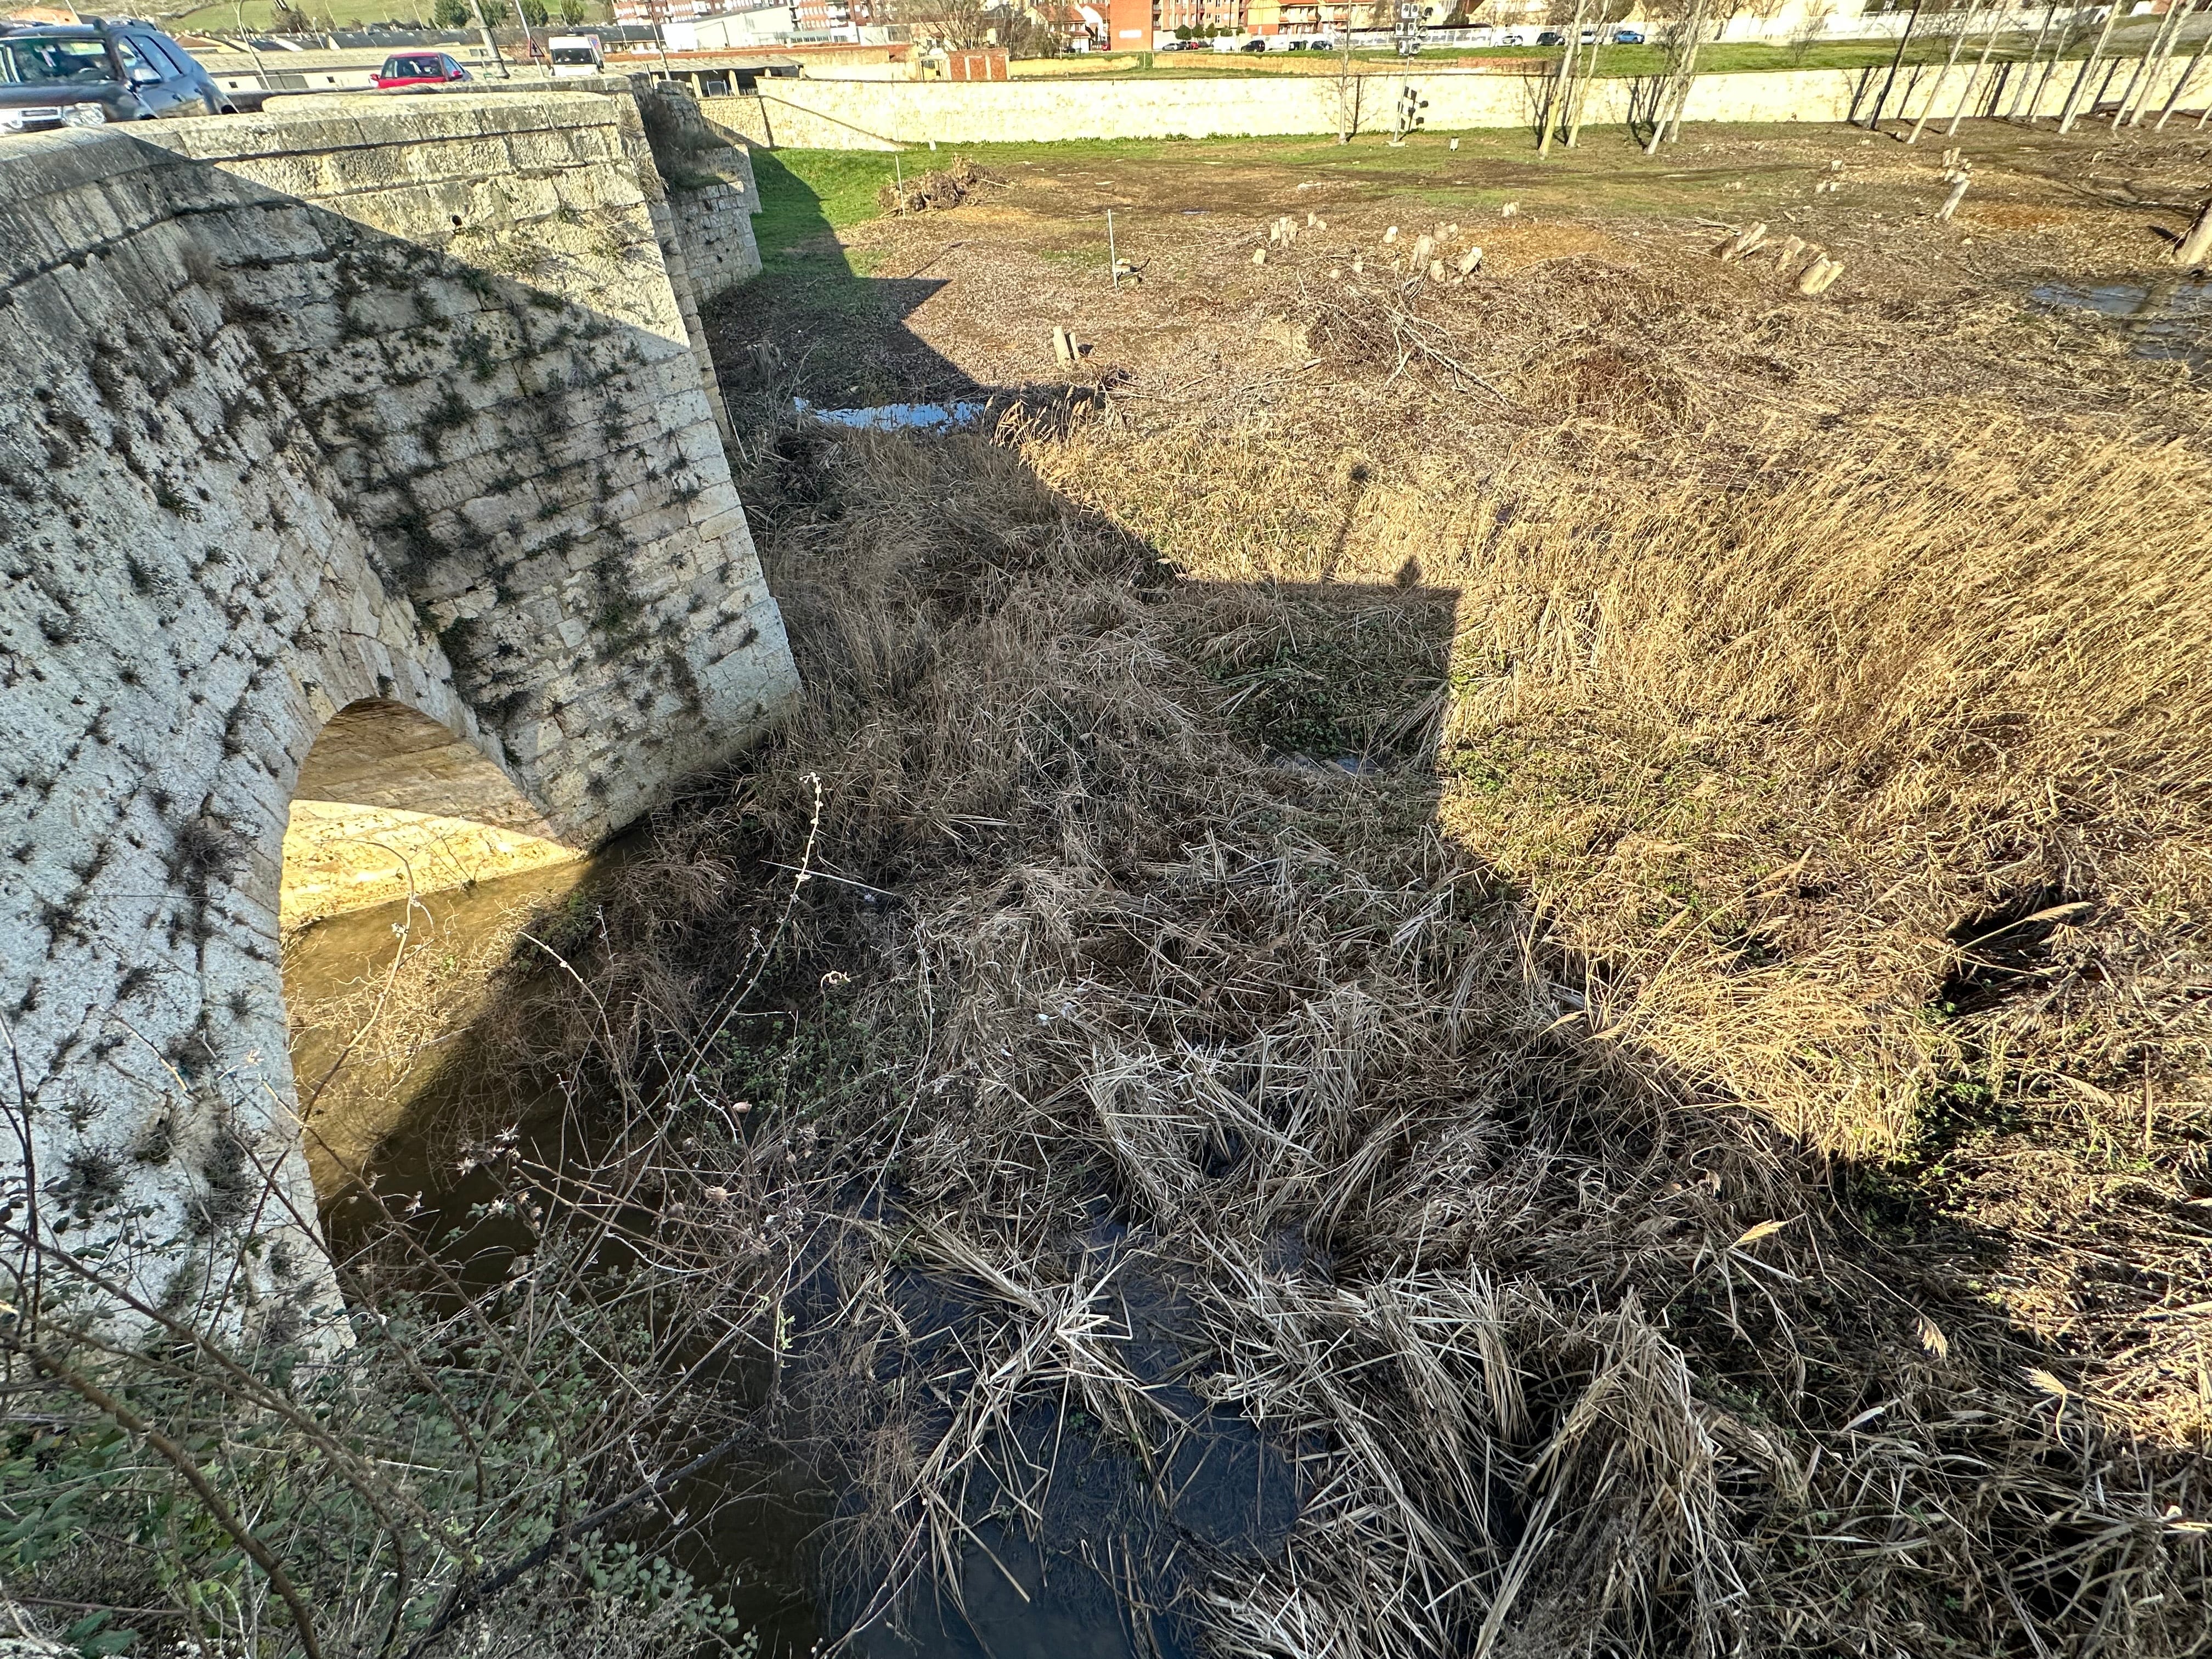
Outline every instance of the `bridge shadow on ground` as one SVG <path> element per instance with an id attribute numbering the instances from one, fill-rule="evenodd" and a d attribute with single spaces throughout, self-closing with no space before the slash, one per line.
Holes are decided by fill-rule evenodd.
<path id="1" fill-rule="evenodd" d="M 767 414 L 794 395 L 818 407 L 852 407 L 976 398 L 989 390 L 914 334 L 904 320 L 949 283 L 925 270 L 898 275 L 866 270 L 839 239 L 831 212 L 849 213 L 860 201 L 873 212 L 873 191 L 892 181 L 891 158 L 860 151 L 831 173 L 834 204 L 783 165 L 773 151 L 757 150 L 751 155 L 763 208 L 756 222 L 764 267 L 759 277 L 708 307 L 704 319 L 727 398 Z"/>
<path id="2" fill-rule="evenodd" d="M 780 228 L 765 276 L 710 319 L 745 450 L 740 486 L 811 693 L 792 731 L 641 834 L 626 859 L 532 922 L 631 1040 L 567 1030 L 574 983 L 527 946 L 376 1166 L 382 1201 L 479 1291 L 564 1231 L 615 1224 L 614 1257 L 724 1261 L 732 1237 L 764 1253 L 723 1383 L 756 1426 L 745 1449 L 687 1481 L 640 1540 L 673 1543 L 781 1656 L 849 1630 L 866 1656 L 1165 1656 L 1200 1650 L 1201 1603 L 1281 1612 L 1346 1565 L 1386 1566 L 1439 1651 L 1474 1651 L 1501 1631 L 1531 1651 L 1838 1649 L 1871 1620 L 1917 1629 L 1917 1650 L 2059 1651 L 2112 1587 L 2203 1607 L 2203 1542 L 2157 1519 L 2191 1497 L 2191 1449 L 2099 1425 L 2073 1386 L 2075 1358 L 2009 1322 L 1984 1289 L 2019 1239 L 1949 1212 L 1929 1174 L 1995 1108 L 1959 1092 L 1911 1160 L 1858 1164 L 1792 1138 L 1767 1110 L 1595 1026 L 1595 993 L 1622 970 L 1554 947 L 1511 883 L 1438 835 L 1438 807 L 1475 757 L 1440 749 L 1460 596 L 1422 581 L 1196 580 L 981 434 L 855 434 L 794 417 L 789 399 L 855 404 L 974 397 L 1064 415 L 1068 391 L 982 386 L 904 325 L 937 283 L 854 270 L 818 198 L 758 157 Z M 869 1480 L 969 1433 L 996 1451 L 938 1469 L 957 1594 L 875 1525 Z M 1091 1332 L 1158 1412 L 1122 1420 L 1073 1373 L 1034 1357 Z M 1011 1322 L 1039 1345 L 988 1431 L 974 1417 Z M 632 1159 L 640 1110 L 684 1152 L 629 1187 L 574 1181 Z M 1565 1626 L 1619 1574 L 1641 1583 L 1595 1642 Z M 1269 1369 L 1250 1357 L 1286 1333 L 1346 1370 Z M 671 1036 L 745 993 L 705 1054 L 670 1060 Z M 885 1560 L 913 1592 L 902 1635 L 874 1598 Z M 2033 963 L 1938 997 L 2027 993 Z M 1340 552 L 1359 501 L 1338 501 Z"/>
<path id="3" fill-rule="evenodd" d="M 1735 1620 L 1753 1650 L 1839 1608 L 1884 1608 L 1994 1653 L 2063 1628 L 2111 1574 L 2203 1605 L 2202 1541 L 2132 1553 L 2162 1525 L 2108 1487 L 2124 1468 L 2185 1502 L 2191 1451 L 2099 1425 L 2066 1384 L 2073 1362 L 1999 1313 L 1981 1288 L 2015 1241 L 1948 1214 L 1912 1165 L 1855 1164 L 1795 1139 L 1758 1106 L 1592 1026 L 1594 989 L 1618 971 L 1552 947 L 1511 884 L 1435 834 L 1457 757 L 1439 752 L 1459 596 L 1420 582 L 1199 581 L 978 434 L 850 434 L 761 401 L 765 429 L 740 482 L 811 691 L 792 732 L 655 826 L 611 880 L 534 927 L 624 1018 L 672 984 L 714 1008 L 754 970 L 742 942 L 784 929 L 746 1012 L 682 1079 L 649 1052 L 618 1091 L 599 1058 L 533 1074 L 556 1105 L 479 1158 L 434 1108 L 384 1183 L 384 1200 L 485 1285 L 566 1223 L 623 1214 L 636 1239 L 733 1204 L 716 1237 L 788 1214 L 772 1328 L 755 1328 L 727 1381 L 758 1414 L 750 1450 L 679 1488 L 673 1526 L 639 1530 L 718 1576 L 775 1655 L 848 1631 L 867 1656 L 1175 1655 L 1202 1649 L 1201 1606 L 1290 1604 L 1343 1562 L 1408 1564 L 1438 1650 L 1470 1651 L 1492 1618 L 1537 1640 L 1665 1536 L 1671 1569 L 1603 1622 L 1623 1651 L 1681 1652 Z M 983 1433 L 972 1415 L 1019 1299 L 1113 1284 L 1074 1304 L 1158 1413 L 1119 1423 L 1066 1371 L 1041 1366 Z M 957 1595 L 880 1536 L 869 1458 L 913 1458 L 973 1431 L 997 1451 L 944 1469 L 930 1493 L 951 1506 Z M 613 1206 L 570 1190 L 544 1229 L 492 1237 L 520 1169 L 599 1168 L 638 1122 L 624 1091 L 687 1152 Z M 511 968 L 478 1079 L 529 1080 L 514 1035 L 568 994 L 528 951 Z M 1271 1332 L 1353 1356 L 1349 1372 L 1240 1371 Z M 929 1023 L 991 1031 L 1012 1060 L 915 1034 L 925 948 Z M 1772 1620 L 1705 1599 L 1712 1574 L 1746 1577 L 1779 1609 Z M 953 383 L 894 340 L 895 397 Z M 886 1553 L 914 1596 L 897 1634 L 873 1598 Z M 747 1106 L 729 1165 L 711 1162 L 713 1101 Z M 895 336 L 901 293 L 852 276 L 854 295 Z M 1252 1275 L 1234 1295 L 1218 1276 L 1232 1256 Z M 1438 1538 L 1463 1577 L 1430 1577 Z"/>

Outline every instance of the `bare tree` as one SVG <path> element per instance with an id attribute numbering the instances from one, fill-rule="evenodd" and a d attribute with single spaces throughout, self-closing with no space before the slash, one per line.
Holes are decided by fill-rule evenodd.
<path id="1" fill-rule="evenodd" d="M 2184 92 L 2191 82 L 2206 53 L 2207 46 L 2212 46 L 2212 32 L 2208 32 L 2171 89 L 2165 101 L 2156 128 L 2161 130 L 2179 102 Z M 2212 102 L 2208 102 L 2208 111 L 2212 111 Z M 2199 125 L 2203 125 L 2201 116 Z"/>
<path id="2" fill-rule="evenodd" d="M 1347 27 L 1340 38 L 1336 79 L 1338 143 L 1347 145 L 1358 129 L 1364 77 L 1354 73 L 1352 53 L 1352 32 L 1347 12 Z"/>
<path id="3" fill-rule="evenodd" d="M 1580 49 L 1580 35 L 1589 0 L 1575 0 L 1557 76 L 1541 111 L 1542 128 L 1539 149 L 1540 157 L 1547 155 L 1556 132 L 1565 121 L 1574 72 Z"/>
<path id="4" fill-rule="evenodd" d="M 1723 27 L 1735 15 L 1747 15 L 1757 20 L 1760 26 L 1759 37 L 1764 41 L 1768 26 L 1785 9 L 1789 0 L 1732 0 L 1720 20 Z"/>
<path id="5" fill-rule="evenodd" d="M 2061 133 L 2067 133 L 2082 112 L 2081 101 L 2093 76 L 2100 65 L 2122 8 L 2123 0 L 2110 0 L 2098 33 L 2069 93 L 2061 112 L 2058 129 Z M 2091 93 L 2090 102 L 2094 103 L 2095 94 Z"/>
<path id="6" fill-rule="evenodd" d="M 2124 124 L 2140 125 L 2156 80 L 2170 61 L 2183 28 L 2192 14 L 2195 0 L 2174 0 L 2160 27 L 2154 32 L 2115 115 L 2115 127 Z"/>
<path id="7" fill-rule="evenodd" d="M 1709 15 L 1709 0 L 1690 0 L 1687 13 L 1670 33 L 1668 64 L 1657 96 L 1652 134 L 1645 148 L 1646 155 L 1654 155 L 1670 130 L 1678 137 L 1681 114 L 1694 81 L 1696 64 Z"/>
<path id="8" fill-rule="evenodd" d="M 1958 15 L 1952 31 L 1951 45 L 1945 61 L 1924 103 L 1921 113 L 1905 140 L 1907 143 L 1916 143 L 1932 115 L 1959 58 L 1977 14 L 1977 0 L 1964 13 Z"/>
<path id="9" fill-rule="evenodd" d="M 1946 137 L 1955 137 L 1964 115 L 1973 102 L 1997 39 L 2007 21 L 2007 0 L 1992 0 L 1990 25 L 1979 57 L 1969 76 L 1967 84 L 1946 129 Z"/>
<path id="10" fill-rule="evenodd" d="M 1836 11 L 1831 0 L 1814 0 L 1801 15 L 1799 21 L 1792 32 L 1789 43 L 1789 49 L 1793 61 L 1802 63 L 1822 33 Z"/>
<path id="11" fill-rule="evenodd" d="M 1877 131 L 1888 98 L 1923 10 L 1921 0 L 1914 0 L 1903 30 L 1899 34 L 1892 62 L 1875 103 L 1869 123 L 1869 130 Z"/>
<path id="12" fill-rule="evenodd" d="M 925 40 L 952 50 L 970 50 L 990 44 L 994 19 L 982 0 L 890 0 L 882 8 L 891 21 L 907 26 L 918 40 Z"/>
<path id="13" fill-rule="evenodd" d="M 1599 50 L 1613 26 L 1631 9 L 1630 0 L 1597 0 L 1597 21 L 1586 63 L 1576 82 L 1565 142 L 1568 148 L 1577 148 L 1587 106 L 1588 94 L 1595 79 L 1595 69 Z"/>
<path id="14" fill-rule="evenodd" d="M 2027 90 L 2035 84 L 2035 67 L 2040 60 L 2044 42 L 2057 8 L 2054 3 L 2045 6 L 2035 35 L 2025 59 L 2018 65 L 2018 79 L 2014 85 L 2005 113 L 2008 119 L 2019 117 L 2026 102 L 2029 118 L 2033 118 L 2033 104 L 2026 100 Z"/>
<path id="15" fill-rule="evenodd" d="M 2044 61 L 2040 74 L 2035 77 L 2028 99 L 2025 118 L 2032 124 L 2037 118 L 2043 96 L 2075 36 L 2080 16 L 2079 13 L 2069 13 L 2061 26 L 2053 40 L 2049 58 Z"/>

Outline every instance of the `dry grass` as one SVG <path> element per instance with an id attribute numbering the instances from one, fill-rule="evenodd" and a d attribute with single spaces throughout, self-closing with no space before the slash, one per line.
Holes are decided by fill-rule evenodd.
<path id="1" fill-rule="evenodd" d="M 892 1591 L 957 1578 L 980 1500 L 1042 1532 L 1045 1501 L 1021 1413 L 1042 1399 L 1161 1460 L 1196 1426 L 1119 1353 L 1132 1329 L 1103 1290 L 1120 1265 L 1176 1285 L 1194 1311 L 1177 1337 L 1199 1398 L 1239 1411 L 1305 1459 L 1304 1516 L 1267 1562 L 1187 1559 L 1170 1591 L 1226 1653 L 2008 1651 L 2031 1624 L 2052 1653 L 2185 1653 L 2205 1638 L 2188 1278 L 2205 1234 L 2187 1205 L 2134 1212 L 2142 1273 L 2113 1304 L 2049 1326 L 2014 1292 L 2013 1261 L 1914 1165 L 1936 1134 L 1958 1161 L 2023 1112 L 2077 1200 L 2097 1177 L 2081 1114 L 2133 1149 L 2139 1068 L 2153 1071 L 2153 1157 L 2129 1164 L 2138 1188 L 2190 1178 L 2198 1061 L 2185 920 L 2200 887 L 2199 715 L 2176 672 L 2204 557 L 2194 459 L 2090 431 L 2025 431 L 1956 410 L 1909 433 L 1869 426 L 1778 462 L 1759 489 L 1683 477 L 1602 498 L 1560 466 L 1452 500 L 1415 468 L 1342 482 L 1352 514 L 1267 492 L 1268 434 L 1192 433 L 1164 495 L 1160 447 L 1101 423 L 1030 444 L 787 434 L 753 491 L 808 659 L 808 711 L 722 814 L 669 826 L 672 869 L 794 843 L 822 775 L 821 868 L 795 926 L 789 1018 L 849 1034 L 841 1058 L 770 1042 L 730 1060 L 726 1095 L 782 1054 L 785 1090 L 762 1125 L 793 1157 L 755 1215 L 784 1218 L 799 1338 L 793 1408 L 876 1500 L 860 1556 Z M 2047 889 L 2069 903 L 1986 1007 L 1940 1019 L 1929 1004 L 1972 951 L 1945 930 Z M 1121 526 L 1042 489 L 1031 467 L 1140 524 L 1172 522 L 1181 577 L 1164 582 Z M 1332 732 L 1385 767 L 1356 785 L 1267 757 Z M 1450 676 L 1441 784 L 1377 738 L 1427 730 Z M 1074 1243 L 1102 1197 L 1130 1231 L 1103 1261 Z M 908 1297 L 918 1275 L 951 1302 L 918 1324 Z M 649 894 L 611 932 L 670 911 Z"/>
<path id="2" fill-rule="evenodd" d="M 1127 1450 L 1128 1488 L 1174 1515 L 1176 1459 L 1241 1421 L 1297 1473 L 1299 1517 L 1261 1549 L 1122 1543 L 1112 1581 L 1234 1655 L 2185 1655 L 2207 1645 L 2205 1033 L 2207 477 L 2195 392 L 1993 307 L 1893 295 L 1801 304 L 1773 272 L 1712 263 L 1702 236 L 1644 254 L 1566 244 L 1439 293 L 1308 246 L 1258 274 L 1224 241 L 1223 336 L 1096 379 L 1092 404 L 1017 398 L 989 438 L 871 436 L 766 422 L 745 437 L 743 490 L 804 659 L 805 708 L 729 793 L 671 815 L 618 893 L 560 942 L 579 972 L 511 1005 L 520 1044 L 633 1083 L 631 1123 L 654 1127 L 623 1174 L 668 1263 L 778 1376 L 778 1418 L 850 1482 L 849 1565 L 892 1607 L 989 1568 L 984 1538 L 1068 1536 L 1054 1492 L 1064 1439 Z M 812 869 L 787 921 L 775 864 Z"/>
<path id="3" fill-rule="evenodd" d="M 948 210 L 963 205 L 981 192 L 986 185 L 1003 182 L 969 161 L 957 161 L 949 168 L 924 170 L 910 179 L 901 179 L 883 186 L 878 194 L 879 204 L 889 212 L 903 214 Z"/>

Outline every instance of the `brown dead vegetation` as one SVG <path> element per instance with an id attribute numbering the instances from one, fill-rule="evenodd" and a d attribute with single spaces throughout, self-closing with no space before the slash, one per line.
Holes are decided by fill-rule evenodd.
<path id="1" fill-rule="evenodd" d="M 1876 285 L 1860 251 L 1828 297 L 1805 299 L 1759 258 L 1723 265 L 1700 226 L 1430 282 L 1358 221 L 1250 266 L 1259 216 L 1152 279 L 1143 302 L 1180 317 L 1180 282 L 1207 284 L 1219 325 L 1092 363 L 1086 412 L 1016 398 L 988 434 L 915 439 L 789 427 L 756 407 L 741 485 L 804 659 L 805 708 L 726 798 L 672 817 L 621 892 L 563 943 L 579 973 L 515 1010 L 529 1045 L 664 1084 L 649 1161 L 673 1261 L 754 1263 L 718 1316 L 783 1369 L 782 1418 L 867 1498 L 854 1553 L 894 1597 L 958 1581 L 977 1503 L 1039 1534 L 1047 1500 L 1018 1424 L 1040 1404 L 1158 1467 L 1194 1425 L 1133 1358 L 1115 1273 L 1175 1285 L 1182 1382 L 1297 1452 L 1305 1485 L 1296 1528 L 1258 1560 L 1188 1553 L 1156 1583 L 1224 1655 L 2185 1655 L 2206 1646 L 2211 1224 L 2202 920 L 2212 895 L 2204 405 L 2191 382 L 1966 284 Z M 766 861 L 811 868 L 767 981 L 736 1024 L 731 980 L 777 915 Z M 961 1310 L 916 1323 L 917 1282 Z M 1042 268 L 999 252 L 1009 292 Z M 1102 1205 L 1125 1231 L 1093 1248 Z"/>
<path id="2" fill-rule="evenodd" d="M 895 180 L 879 191 L 879 204 L 889 212 L 903 214 L 947 210 L 963 205 L 978 195 L 985 186 L 1004 182 L 968 161 L 957 161 L 947 168 L 927 170 L 911 179 Z"/>

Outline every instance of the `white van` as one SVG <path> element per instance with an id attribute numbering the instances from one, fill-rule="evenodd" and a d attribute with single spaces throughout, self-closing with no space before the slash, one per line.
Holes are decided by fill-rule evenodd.
<path id="1" fill-rule="evenodd" d="M 605 72 L 605 62 L 600 37 L 596 34 L 580 35 L 556 35 L 550 38 L 547 47 L 551 76 L 557 78 L 601 75 Z"/>

